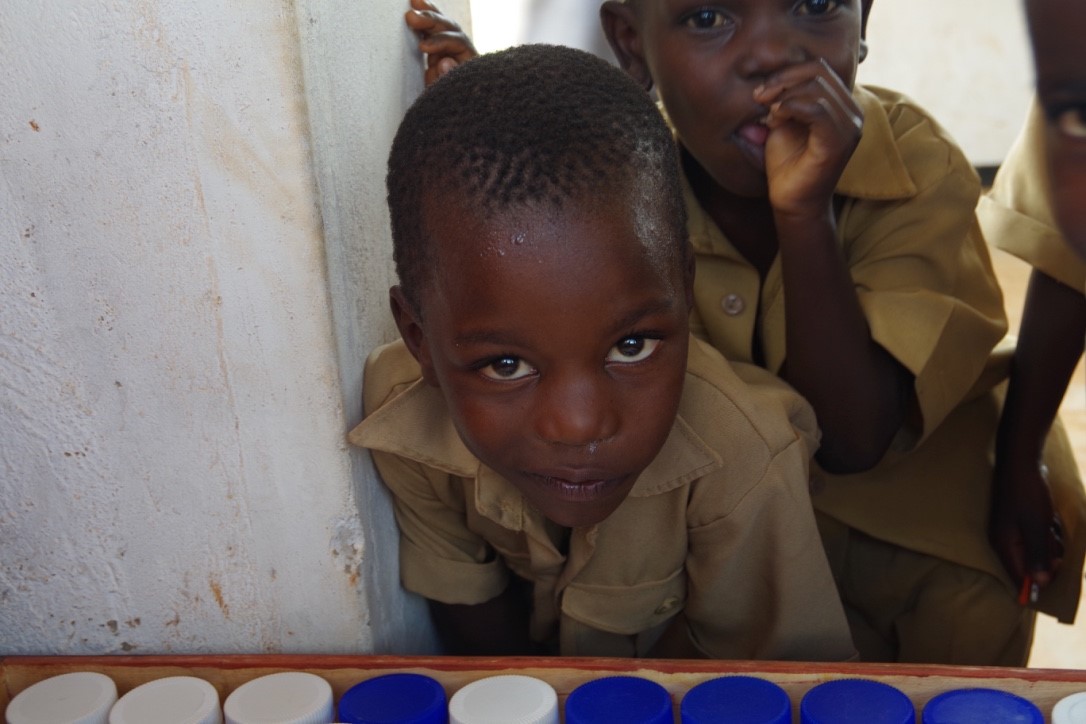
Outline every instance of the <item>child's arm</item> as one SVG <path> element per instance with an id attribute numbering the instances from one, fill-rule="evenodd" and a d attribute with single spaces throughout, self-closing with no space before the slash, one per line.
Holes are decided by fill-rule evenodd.
<path id="1" fill-rule="evenodd" d="M 432 4 L 426 0 L 410 0 L 412 9 L 405 14 L 406 23 L 419 39 L 419 50 L 427 55 L 427 66 L 424 77 L 426 86 L 430 85 L 450 70 L 478 55 L 470 39 L 456 22 L 446 16 Z"/>
<path id="2" fill-rule="evenodd" d="M 1086 299 L 1081 292 L 1066 286 L 1035 269 L 1031 276 L 1019 338 L 1012 364 L 1010 381 L 997 437 L 993 503 L 990 527 L 992 543 L 1011 576 L 1020 583 L 1028 576 L 1041 587 L 1049 583 L 1059 564 L 1063 549 L 1050 493 L 1042 468 L 1041 459 L 1046 437 L 1056 416 L 1070 378 L 1081 355 L 1086 334 Z"/>
<path id="3" fill-rule="evenodd" d="M 860 472 L 879 462 L 904 421 L 912 375 L 874 341 L 838 241 L 834 205 L 834 190 L 859 140 L 864 119 L 847 87 L 826 63 L 817 61 L 790 67 L 772 76 L 755 93 L 755 100 L 769 107 L 766 164 L 770 200 L 777 229 L 786 301 L 787 362 L 781 373 L 815 408 L 823 434 L 818 460 L 830 472 Z"/>
<path id="4" fill-rule="evenodd" d="M 393 494 L 393 504 L 400 535 L 400 575 L 404 587 L 426 598 L 438 634 L 449 653 L 465 655 L 527 655 L 535 652 L 530 640 L 530 596 L 527 584 L 507 570 L 503 560 L 483 538 L 468 527 L 464 509 L 467 504 L 460 485 L 450 481 L 448 474 L 380 450 L 371 450 L 372 457 L 383 481 Z"/>
<path id="5" fill-rule="evenodd" d="M 471 605 L 442 603 L 434 600 L 428 600 L 431 615 L 446 652 L 452 655 L 519 656 L 538 654 L 538 648 L 530 639 L 528 634 L 531 609 L 530 595 L 526 585 L 518 578 L 512 575 L 509 586 L 498 596 L 483 603 Z"/>

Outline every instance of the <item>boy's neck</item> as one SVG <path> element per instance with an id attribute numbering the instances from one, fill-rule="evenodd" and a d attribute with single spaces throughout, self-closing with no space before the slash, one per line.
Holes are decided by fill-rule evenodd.
<path id="1" fill-rule="evenodd" d="M 683 149 L 682 160 L 685 173 L 693 191 L 703 209 L 707 212 L 728 240 L 759 273 L 763 280 L 777 255 L 779 243 L 771 206 L 767 197 L 750 198 L 740 197 L 720 187 L 695 159 Z"/>

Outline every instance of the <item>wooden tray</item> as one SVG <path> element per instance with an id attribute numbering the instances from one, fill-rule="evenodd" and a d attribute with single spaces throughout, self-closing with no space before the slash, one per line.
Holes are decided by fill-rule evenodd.
<path id="1" fill-rule="evenodd" d="M 449 695 L 471 681 L 498 674 L 517 673 L 541 678 L 556 688 L 561 702 L 579 684 L 608 675 L 634 675 L 652 679 L 668 689 L 677 705 L 689 688 L 717 676 L 736 674 L 761 677 L 781 685 L 791 697 L 794 709 L 808 689 L 825 681 L 842 678 L 868 678 L 895 686 L 911 698 L 919 712 L 925 703 L 939 693 L 959 688 L 988 687 L 1023 696 L 1038 706 L 1047 717 L 1058 699 L 1086 690 L 1086 671 L 880 664 L 843 664 L 580 658 L 490 658 L 311 655 L 198 655 L 184 656 L 0 657 L 0 712 L 17 693 L 36 682 L 55 675 L 77 671 L 93 671 L 106 674 L 116 682 L 120 695 L 145 682 L 169 676 L 188 675 L 205 679 L 217 688 L 223 700 L 237 686 L 260 676 L 281 671 L 305 671 L 319 675 L 331 684 L 337 701 L 354 683 L 383 674 L 408 671 L 428 675 L 442 683 Z"/>

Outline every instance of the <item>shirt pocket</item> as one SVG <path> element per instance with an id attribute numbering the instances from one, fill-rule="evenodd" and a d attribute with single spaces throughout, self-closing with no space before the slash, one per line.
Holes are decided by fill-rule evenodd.
<path id="1" fill-rule="evenodd" d="M 574 620 L 598 630 L 625 635 L 634 635 L 656 627 L 670 619 L 682 611 L 686 601 L 687 579 L 684 568 L 680 568 L 662 580 L 643 582 L 633 586 L 606 586 L 572 582 L 562 593 L 561 609 L 563 614 Z"/>

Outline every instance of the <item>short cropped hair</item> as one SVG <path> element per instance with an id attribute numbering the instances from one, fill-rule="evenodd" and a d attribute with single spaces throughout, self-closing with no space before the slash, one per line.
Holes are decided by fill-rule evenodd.
<path id="1" fill-rule="evenodd" d="M 420 315 L 421 294 L 432 272 L 434 232 L 425 227 L 426 200 L 454 195 L 486 218 L 513 208 L 547 205 L 559 210 L 565 202 L 627 201 L 644 242 L 652 245 L 655 256 L 667 249 L 661 259 L 684 259 L 686 252 L 685 212 L 679 175 L 677 148 L 669 129 L 649 96 L 621 70 L 590 54 L 570 48 L 545 45 L 525 45 L 478 57 L 449 72 L 424 92 L 408 110 L 395 137 L 389 159 L 387 185 L 396 268 L 404 296 Z"/>

